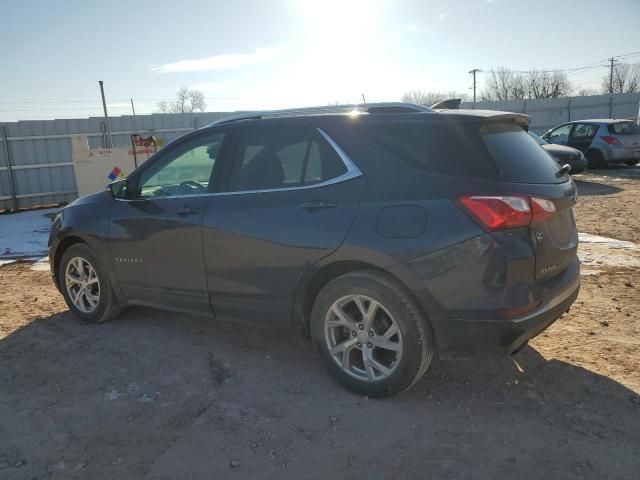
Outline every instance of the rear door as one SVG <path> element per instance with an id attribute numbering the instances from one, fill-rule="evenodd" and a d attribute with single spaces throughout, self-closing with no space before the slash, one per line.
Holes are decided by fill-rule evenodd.
<path id="1" fill-rule="evenodd" d="M 577 230 L 572 208 L 576 201 L 577 189 L 569 175 L 560 175 L 558 166 L 551 156 L 538 146 L 536 142 L 517 125 L 506 123 L 486 123 L 481 130 L 481 135 L 494 161 L 501 171 L 500 176 L 501 180 L 508 183 L 508 188 L 511 192 L 553 201 L 555 211 L 541 222 L 530 224 L 529 234 L 536 261 L 535 278 L 540 279 L 547 279 L 561 272 L 576 258 L 578 239 Z"/>
<path id="2" fill-rule="evenodd" d="M 586 152 L 598 130 L 599 126 L 597 125 L 586 123 L 576 123 L 566 144 L 568 146 L 579 150 L 583 152 Z"/>
<path id="3" fill-rule="evenodd" d="M 203 223 L 203 241 L 209 296 L 215 316 L 236 318 L 261 323 L 277 323 L 288 326 L 295 289 L 305 268 L 337 249 L 345 237 L 355 215 L 365 187 L 365 180 L 357 168 L 323 132 L 314 127 L 279 126 L 239 129 L 234 134 L 225 192 L 213 195 L 209 200 Z"/>

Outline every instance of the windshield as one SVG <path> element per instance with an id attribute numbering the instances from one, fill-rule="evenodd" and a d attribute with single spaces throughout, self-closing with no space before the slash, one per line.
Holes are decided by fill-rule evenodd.
<path id="1" fill-rule="evenodd" d="M 480 132 L 483 140 L 490 152 L 495 163 L 502 171 L 501 178 L 516 183 L 560 183 L 566 181 L 567 177 L 563 175 L 558 175 L 558 165 L 548 153 L 533 142 L 531 134 L 527 134 L 520 126 L 509 123 L 489 123 L 484 124 Z"/>
<path id="2" fill-rule="evenodd" d="M 549 143 L 534 133 L 529 131 L 528 134 L 540 145 L 544 145 Z"/>

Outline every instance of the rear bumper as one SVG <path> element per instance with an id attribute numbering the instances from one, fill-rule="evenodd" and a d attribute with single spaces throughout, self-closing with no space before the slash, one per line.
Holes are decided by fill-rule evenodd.
<path id="1" fill-rule="evenodd" d="M 510 319 L 492 320 L 447 319 L 440 323 L 437 334 L 438 351 L 441 358 L 490 357 L 502 357 L 510 355 L 524 346 L 528 340 L 538 335 L 547 328 L 564 313 L 568 310 L 578 296 L 580 285 L 579 270 L 571 270 L 575 273 L 568 279 L 563 279 L 562 285 L 553 285 L 553 291 L 548 290 L 546 295 L 547 301 L 534 312 L 523 317 Z"/>

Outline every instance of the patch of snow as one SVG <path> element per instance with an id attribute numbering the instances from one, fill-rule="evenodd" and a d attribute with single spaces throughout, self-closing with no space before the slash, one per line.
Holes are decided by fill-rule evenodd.
<path id="1" fill-rule="evenodd" d="M 619 249 L 623 249 L 640 250 L 640 245 L 629 241 L 620 240 L 589 234 L 583 233 L 579 233 L 579 239 L 580 243 L 585 244 L 595 244 L 604 246 L 610 248 Z"/>
<path id="2" fill-rule="evenodd" d="M 53 217 L 60 209 L 55 208 L 0 215 L 0 259 L 4 259 L 36 256 L 39 258 L 47 252 L 47 244 Z"/>
<path id="3" fill-rule="evenodd" d="M 597 275 L 602 267 L 621 267 L 640 268 L 640 245 L 632 242 L 614 239 L 595 235 L 579 233 L 579 242 L 578 255 L 582 262 L 583 267 L 582 272 L 585 275 Z"/>
<path id="4" fill-rule="evenodd" d="M 48 257 L 43 257 L 38 260 L 29 267 L 30 270 L 37 271 L 50 271 L 50 268 L 49 261 Z"/>

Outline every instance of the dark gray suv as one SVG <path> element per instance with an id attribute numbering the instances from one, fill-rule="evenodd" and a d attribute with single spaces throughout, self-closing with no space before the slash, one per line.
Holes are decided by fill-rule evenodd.
<path id="1" fill-rule="evenodd" d="M 100 322 L 112 318 L 128 305 L 144 305 L 257 324 L 270 329 L 299 330 L 309 335 L 331 373 L 348 389 L 371 396 L 388 396 L 411 387 L 427 370 L 434 356 L 512 355 L 569 309 L 579 291 L 578 237 L 572 211 L 577 187 L 524 130 L 530 118 L 519 114 L 490 111 L 438 111 L 405 104 L 379 104 L 345 109 L 272 112 L 231 118 L 187 134 L 164 148 L 122 181 L 111 185 L 107 191 L 78 198 L 56 217 L 50 239 L 50 262 L 54 280 L 72 312 L 85 321 Z"/>

